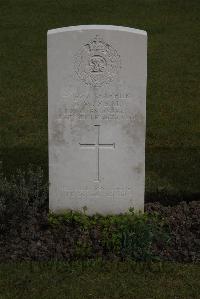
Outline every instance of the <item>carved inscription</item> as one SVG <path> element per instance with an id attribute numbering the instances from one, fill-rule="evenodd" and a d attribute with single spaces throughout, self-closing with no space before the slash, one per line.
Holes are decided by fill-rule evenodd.
<path id="1" fill-rule="evenodd" d="M 78 189 L 68 188 L 64 188 L 64 195 L 68 198 L 72 198 L 70 199 L 77 198 L 84 199 L 92 197 L 93 198 L 103 197 L 106 198 L 106 197 L 114 200 L 117 196 L 117 198 L 125 199 L 130 198 L 131 200 L 133 190 L 129 187 L 121 187 L 109 188 L 105 188 L 102 186 L 93 187 L 93 188 L 85 186 L 85 187 Z"/>
<path id="2" fill-rule="evenodd" d="M 109 43 L 105 42 L 102 38 L 97 35 L 96 37 L 81 47 L 78 53 L 75 57 L 74 68 L 75 66 L 75 71 L 78 76 L 84 83 L 89 85 L 93 87 L 99 87 L 112 81 L 116 77 L 119 72 L 121 66 L 120 57 L 116 50 Z"/>
<path id="3" fill-rule="evenodd" d="M 77 93 L 69 96 L 73 98 L 71 106 L 67 105 L 68 96 L 65 93 L 63 96 L 64 103 L 62 109 L 62 113 L 64 118 L 71 121 L 76 120 L 95 120 L 93 121 L 102 120 L 121 120 L 134 121 L 134 116 L 131 112 L 129 104 L 131 103 L 132 99 L 131 95 L 127 93 L 117 93 L 113 94 L 105 93 L 100 93 L 95 95 L 95 100 L 89 92 L 88 93 L 82 94 Z"/>

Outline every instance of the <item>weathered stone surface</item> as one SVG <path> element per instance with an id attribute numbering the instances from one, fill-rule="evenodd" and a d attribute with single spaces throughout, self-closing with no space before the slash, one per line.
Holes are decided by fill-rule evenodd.
<path id="1" fill-rule="evenodd" d="M 147 38 L 145 31 L 125 27 L 90 25 L 55 29 L 48 31 L 48 89 L 49 111 L 49 151 L 50 209 L 57 212 L 67 209 L 80 210 L 87 209 L 87 213 L 115 214 L 127 211 L 131 207 L 142 210 L 144 205 L 145 151 L 146 96 Z"/>

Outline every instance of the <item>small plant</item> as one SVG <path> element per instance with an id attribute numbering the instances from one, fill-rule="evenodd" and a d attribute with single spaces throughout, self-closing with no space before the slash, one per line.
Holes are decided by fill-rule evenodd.
<path id="1" fill-rule="evenodd" d="M 99 235 L 98 241 L 102 248 L 105 254 L 112 254 L 121 258 L 129 258 L 133 260 L 145 261 L 149 261 L 156 258 L 153 251 L 153 246 L 155 242 L 162 244 L 164 244 L 169 240 L 169 236 L 166 224 L 162 218 L 156 213 L 149 215 L 145 213 L 135 213 L 133 209 L 132 209 L 127 213 L 119 215 L 102 216 L 100 215 L 88 216 L 82 213 L 70 211 L 60 215 L 49 214 L 49 222 L 50 226 L 69 225 L 79 228 L 80 235 L 76 243 L 76 253 L 79 257 L 88 256 L 92 250 L 92 241 L 91 239 L 92 231 L 98 231 Z"/>

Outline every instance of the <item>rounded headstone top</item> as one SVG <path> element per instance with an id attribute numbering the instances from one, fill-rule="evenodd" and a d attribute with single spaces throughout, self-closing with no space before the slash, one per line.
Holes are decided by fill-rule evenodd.
<path id="1" fill-rule="evenodd" d="M 59 28 L 48 30 L 47 34 L 49 35 L 52 34 L 65 32 L 74 31 L 95 30 L 100 30 L 121 31 L 133 33 L 147 36 L 147 32 L 143 30 L 133 28 L 129 27 L 112 25 L 79 25 L 77 26 L 72 26 Z"/>

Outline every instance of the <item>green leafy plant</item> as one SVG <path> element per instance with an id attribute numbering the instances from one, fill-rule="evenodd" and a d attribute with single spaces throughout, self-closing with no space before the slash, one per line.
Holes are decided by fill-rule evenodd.
<path id="1" fill-rule="evenodd" d="M 86 214 L 70 211 L 60 215 L 49 214 L 49 222 L 51 226 L 70 225 L 77 226 L 82 234 L 82 238 L 80 237 L 76 243 L 76 254 L 82 257 L 92 252 L 92 244 L 90 236 L 92 231 L 95 230 L 99 232 L 99 244 L 101 244 L 103 251 L 108 254 L 109 253 L 122 258 L 130 258 L 134 260 L 148 261 L 156 258 L 153 250 L 153 246 L 155 242 L 165 245 L 169 240 L 169 236 L 168 229 L 164 220 L 156 213 L 149 215 L 145 213 L 135 213 L 132 208 L 128 213 L 118 215 L 100 216 L 102 215 L 87 216 Z"/>

